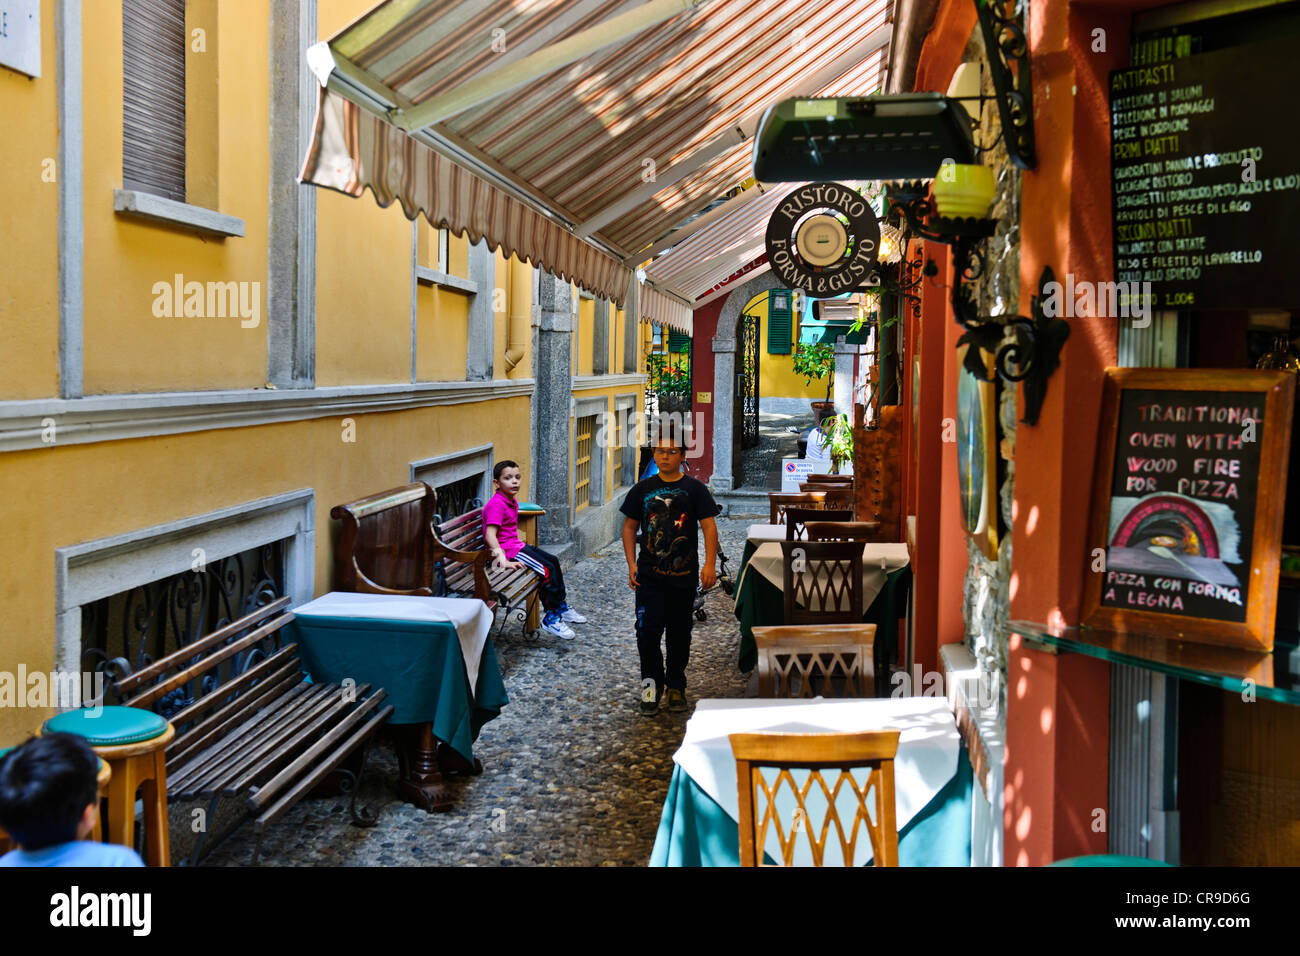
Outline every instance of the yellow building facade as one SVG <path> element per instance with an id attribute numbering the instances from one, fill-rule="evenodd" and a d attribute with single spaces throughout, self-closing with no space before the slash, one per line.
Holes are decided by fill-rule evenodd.
<path id="1" fill-rule="evenodd" d="M 373 0 L 328 0 L 300 5 L 192 0 L 184 5 L 184 198 L 166 199 L 124 182 L 124 113 L 130 93 L 125 59 L 127 0 L 64 5 L 40 3 L 41 76 L 33 79 L 0 66 L 0 110 L 9 125 L 0 170 L 11 189 L 3 206 L 3 268 L 0 278 L 0 584 L 0 671 L 85 671 L 96 667 L 85 609 L 130 590 L 273 545 L 282 564 L 280 586 L 298 602 L 330 590 L 334 533 L 331 506 L 416 479 L 487 496 L 492 462 L 510 458 L 522 465 L 525 495 L 535 487 L 537 271 L 387 207 L 295 183 L 315 96 L 301 51 L 368 11 Z M 644 407 L 644 356 L 637 324 L 608 302 L 583 298 L 574 290 L 570 434 L 593 414 Z M 599 543 L 627 481 L 620 448 L 599 447 L 580 501 L 570 496 L 570 557 Z M 49 700 L 0 707 L 0 747 L 18 743 L 53 711 Z"/>

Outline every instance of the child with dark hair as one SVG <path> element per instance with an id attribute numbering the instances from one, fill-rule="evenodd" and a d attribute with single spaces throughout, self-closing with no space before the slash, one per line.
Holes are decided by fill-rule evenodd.
<path id="1" fill-rule="evenodd" d="M 707 590 L 715 585 L 718 542 L 716 519 L 719 510 L 706 485 L 683 472 L 686 446 L 682 429 L 668 420 L 660 425 L 652 441 L 658 473 L 641 480 L 629 492 L 620 509 L 625 516 L 622 535 L 631 589 L 635 590 L 636 632 L 641 674 L 640 711 L 648 716 L 658 712 L 662 697 L 671 713 L 687 710 L 685 669 L 689 660 L 695 595 L 698 582 Z M 705 560 L 699 564 L 698 546 L 701 533 L 704 540 Z M 639 533 L 640 553 L 635 550 Z M 667 667 L 661 644 L 667 651 Z"/>
<path id="2" fill-rule="evenodd" d="M 494 566 L 501 568 L 527 567 L 543 578 L 540 595 L 545 614 L 540 629 L 559 638 L 571 639 L 576 636 L 569 623 L 586 623 L 587 618 L 567 604 L 562 571 L 557 558 L 544 550 L 520 541 L 518 534 L 518 508 L 517 497 L 521 483 L 521 469 L 515 461 L 503 460 L 494 466 L 493 475 L 496 492 L 484 506 L 482 514 L 484 539 L 493 557 Z"/>
<path id="3" fill-rule="evenodd" d="M 0 825 L 19 847 L 0 857 L 0 867 L 143 867 L 143 862 L 132 848 L 89 841 L 99 809 L 97 782 L 99 759 L 83 738 L 67 733 L 54 733 L 32 739 L 0 758 Z"/>

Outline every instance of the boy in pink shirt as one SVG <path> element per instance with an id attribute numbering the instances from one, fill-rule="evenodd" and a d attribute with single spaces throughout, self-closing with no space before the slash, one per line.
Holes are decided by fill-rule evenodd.
<path id="1" fill-rule="evenodd" d="M 516 461 L 504 460 L 494 466 L 493 475 L 496 492 L 485 505 L 482 512 L 484 539 L 492 555 L 494 566 L 500 568 L 528 567 L 543 578 L 540 594 L 545 614 L 540 629 L 554 636 L 571 639 L 576 635 L 568 623 L 586 623 L 587 619 L 567 604 L 562 571 L 556 557 L 543 550 L 521 542 L 518 536 L 518 508 L 517 497 L 521 483 L 521 471 Z"/>

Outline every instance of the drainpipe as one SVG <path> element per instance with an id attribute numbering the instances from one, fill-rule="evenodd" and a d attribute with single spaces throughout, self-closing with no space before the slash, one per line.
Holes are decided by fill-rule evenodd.
<path id="1" fill-rule="evenodd" d="M 507 372 L 513 371 L 525 354 L 525 343 L 528 338 L 532 299 L 532 267 L 514 256 L 508 260 L 510 293 L 504 361 Z"/>

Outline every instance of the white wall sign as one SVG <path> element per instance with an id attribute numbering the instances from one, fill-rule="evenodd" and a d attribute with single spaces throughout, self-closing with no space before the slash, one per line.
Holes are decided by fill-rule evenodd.
<path id="1" fill-rule="evenodd" d="M 0 0 L 0 65 L 33 77 L 40 77 L 41 69 L 40 0 Z"/>

